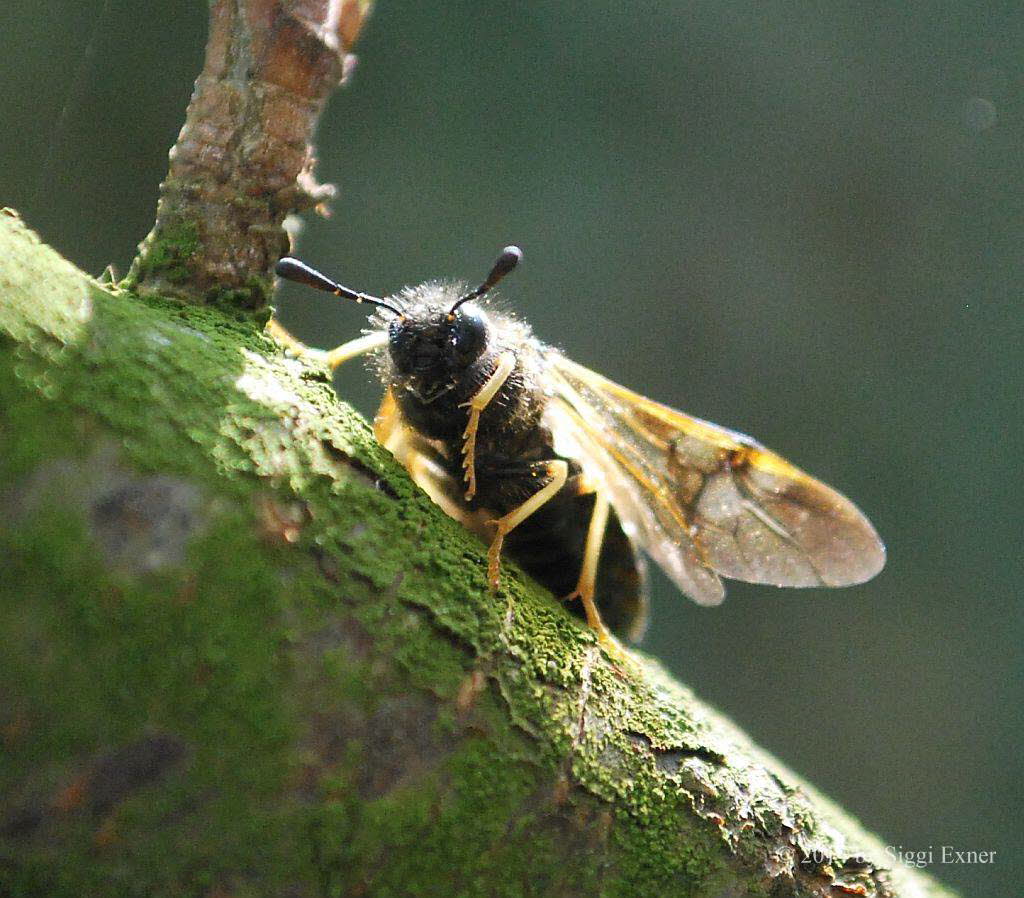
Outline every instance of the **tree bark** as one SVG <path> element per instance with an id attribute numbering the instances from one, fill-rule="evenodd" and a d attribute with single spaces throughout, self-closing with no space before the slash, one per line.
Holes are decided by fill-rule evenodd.
<path id="1" fill-rule="evenodd" d="M 162 190 L 157 222 L 122 289 L 99 285 L 42 244 L 9 209 L 0 214 L 0 857 L 0 895 L 290 896 L 937 896 L 950 894 L 924 874 L 892 863 L 881 843 L 638 652 L 612 657 L 551 597 L 510 566 L 499 596 L 488 592 L 484 547 L 430 503 L 334 391 L 327 371 L 286 356 L 252 324 L 266 317 L 270 267 L 286 244 L 280 222 L 291 209 L 323 198 L 308 180 L 309 137 L 368 6 L 354 0 L 214 0 L 209 55 Z"/>

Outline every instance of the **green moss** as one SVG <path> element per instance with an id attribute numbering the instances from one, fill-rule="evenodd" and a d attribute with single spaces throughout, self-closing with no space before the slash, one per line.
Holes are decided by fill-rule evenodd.
<path id="1" fill-rule="evenodd" d="M 497 596 L 486 589 L 484 548 L 425 499 L 318 371 L 279 355 L 269 340 L 217 310 L 105 291 L 58 257 L 10 216 L 0 216 L 0 473 L 5 488 L 0 548 L 5 564 L 0 593 L 0 680 L 14 700 L 0 714 L 5 763 L 0 772 L 0 863 L 12 894 L 283 894 L 342 894 L 365 887 L 374 895 L 691 895 L 722 885 L 759 895 L 766 844 L 784 852 L 809 843 L 832 855 L 884 854 L 873 840 L 640 654 L 609 658 L 585 628 L 511 567 Z M 157 566 L 111 563 L 96 517 L 118 485 L 148 483 L 150 475 L 183 483 L 199 497 L 183 560 Z M 181 760 L 101 809 L 89 798 L 104 759 L 154 733 L 169 734 L 186 746 Z M 927 879 L 913 876 L 914 894 L 940 894 Z M 67 789 L 78 781 L 87 785 L 74 805 Z"/>
<path id="2" fill-rule="evenodd" d="M 466 740 L 458 751 L 448 758 L 444 768 L 379 798 L 326 807 L 320 836 L 336 832 L 343 820 L 346 838 L 324 838 L 321 849 L 330 872 L 328 893 L 350 894 L 371 883 L 372 893 L 383 896 L 480 895 L 597 895 L 601 870 L 593 856 L 604 848 L 590 829 L 588 814 L 577 816 L 555 805 L 552 790 L 546 794 L 537 791 L 537 770 L 531 765 L 513 761 L 496 770 L 493 744 L 481 738 Z M 575 853 L 566 852 L 568 842 L 579 847 Z"/>
<path id="3" fill-rule="evenodd" d="M 251 322 L 261 328 L 269 321 L 271 314 L 270 302 L 273 290 L 273 282 L 270 276 L 253 276 L 247 279 L 244 286 L 231 288 L 215 288 L 207 291 L 205 298 L 206 304 L 217 309 L 223 314 L 241 321 Z"/>
<path id="4" fill-rule="evenodd" d="M 32 895 L 31 882 L 47 882 L 47 895 L 196 893 L 243 870 L 266 885 L 310 877 L 308 854 L 295 844 L 302 827 L 295 808 L 278 802 L 299 725 L 295 711 L 281 696 L 288 658 L 280 651 L 280 630 L 266 624 L 282 615 L 279 575 L 271 559 L 256 549 L 247 516 L 226 508 L 217 513 L 206 533 L 193 541 L 184 567 L 137 577 L 109 572 L 86 521 L 65 492 L 33 494 L 34 513 L 0 530 L 0 554 L 5 560 L 0 602 L 7 735 L 0 784 L 4 817 L 40 814 L 40 823 L 4 846 L 2 857 L 18 866 L 7 885 Z M 61 811 L 63 793 L 103 763 L 101 758 L 151 733 L 170 734 L 185 747 L 184 760 L 107 807 L 102 795 L 129 774 L 110 768 L 82 790 L 81 798 Z M 22 440 L 36 438 L 32 405 L 5 405 L 4 426 L 18 427 Z M 58 464 L 75 449 L 50 437 L 35 444 Z M 0 479 L 9 483 L 12 471 L 5 466 Z"/>
<path id="5" fill-rule="evenodd" d="M 181 218 L 171 219 L 160 231 L 151 233 L 141 248 L 140 252 L 122 285 L 126 289 L 132 289 L 147 280 L 161 281 L 170 285 L 185 284 L 191 277 L 190 260 L 200 247 L 200 236 L 196 225 Z"/>
<path id="6" fill-rule="evenodd" d="M 162 226 L 148 235 L 124 280 L 118 286 L 122 289 L 158 297 L 160 289 L 173 295 L 179 287 L 186 289 L 194 277 L 192 258 L 201 248 L 201 236 L 196 224 L 180 216 L 170 216 L 165 209 Z M 223 287 L 216 286 L 208 288 L 202 298 L 202 303 L 215 309 L 225 317 L 262 328 L 269 319 L 271 312 L 269 304 L 273 288 L 273 279 L 268 275 L 251 275 L 241 286 Z"/>

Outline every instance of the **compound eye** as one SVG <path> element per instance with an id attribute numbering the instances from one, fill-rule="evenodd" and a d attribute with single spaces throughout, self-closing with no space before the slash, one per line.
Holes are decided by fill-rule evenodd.
<path id="1" fill-rule="evenodd" d="M 468 364 L 475 360 L 483 351 L 486 345 L 487 329 L 487 323 L 481 312 L 470 304 L 456 310 L 453 314 L 452 330 L 450 340 L 455 357 L 461 364 Z"/>

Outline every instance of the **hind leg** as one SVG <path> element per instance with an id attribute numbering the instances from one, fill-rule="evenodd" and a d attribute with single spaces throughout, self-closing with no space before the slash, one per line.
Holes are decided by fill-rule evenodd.
<path id="1" fill-rule="evenodd" d="M 609 515 L 609 502 L 601 493 L 597 493 L 588 529 L 584 552 L 584 558 L 576 588 L 572 593 L 565 597 L 565 601 L 579 598 L 583 605 L 588 625 L 594 630 L 601 642 L 606 644 L 612 641 L 612 637 L 602 620 L 595 601 L 595 595 L 598 567 Z"/>

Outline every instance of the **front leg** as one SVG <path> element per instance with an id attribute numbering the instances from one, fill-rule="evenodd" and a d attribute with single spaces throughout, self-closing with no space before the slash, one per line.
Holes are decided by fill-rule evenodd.
<path id="1" fill-rule="evenodd" d="M 388 336 L 386 331 L 375 331 L 353 339 L 329 351 L 312 348 L 303 343 L 286 329 L 275 319 L 271 318 L 266 327 L 266 331 L 296 357 L 310 359 L 326 365 L 332 372 L 347 361 L 381 348 L 387 345 Z"/>
<path id="2" fill-rule="evenodd" d="M 500 518 L 491 522 L 496 528 L 495 535 L 488 551 L 488 576 L 491 587 L 496 590 L 500 584 L 500 556 L 505 536 L 555 496 L 564 486 L 568 477 L 568 463 L 562 459 L 534 462 L 529 466 L 535 477 L 544 474 L 550 478 L 546 484 L 519 506 Z"/>
<path id="3" fill-rule="evenodd" d="M 463 435 L 464 439 L 462 449 L 464 476 L 467 486 L 465 498 L 468 502 L 476 495 L 475 447 L 480 415 L 497 394 L 514 369 L 516 362 L 515 355 L 511 352 L 504 352 L 499 355 L 495 370 L 470 401 L 462 404 L 470 409 L 469 419 Z"/>

